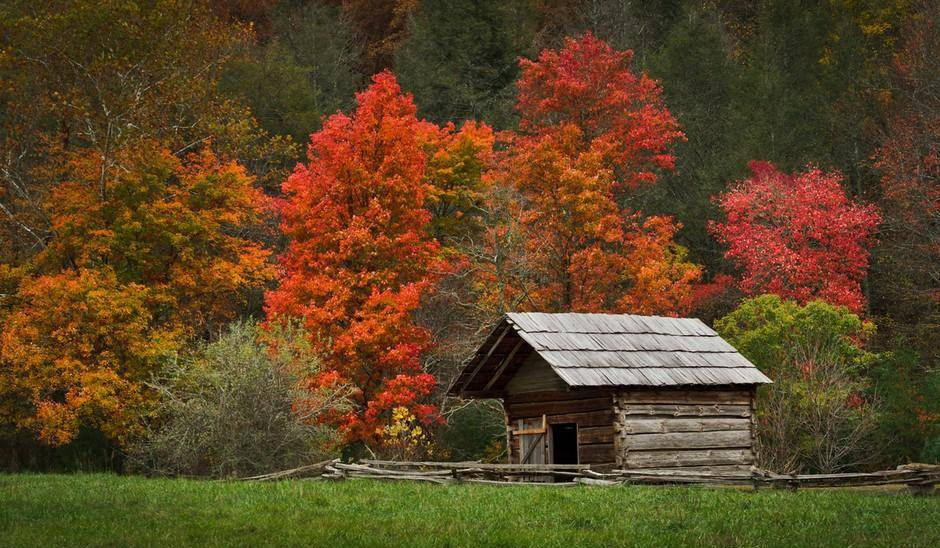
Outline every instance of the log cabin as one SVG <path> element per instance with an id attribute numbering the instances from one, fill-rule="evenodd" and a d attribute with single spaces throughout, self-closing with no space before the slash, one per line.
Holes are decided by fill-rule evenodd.
<path id="1" fill-rule="evenodd" d="M 505 315 L 465 366 L 448 393 L 467 398 L 501 398 L 506 415 L 509 462 L 516 464 L 590 464 L 592 469 L 699 470 L 748 473 L 754 461 L 754 437 L 755 395 L 757 387 L 772 381 L 699 319 L 633 315 L 562 313 L 510 313 Z"/>

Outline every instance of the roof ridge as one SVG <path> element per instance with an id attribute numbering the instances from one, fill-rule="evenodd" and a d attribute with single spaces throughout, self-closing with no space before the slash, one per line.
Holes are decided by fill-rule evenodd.
<path id="1" fill-rule="evenodd" d="M 610 353 L 629 353 L 633 352 L 652 353 L 658 352 L 669 353 L 713 354 L 735 354 L 739 356 L 740 352 L 733 350 L 700 350 L 678 349 L 605 349 L 583 348 L 535 348 L 533 345 L 533 350 L 540 352 L 592 352 L 601 353 L 605 352 Z"/>
<path id="2" fill-rule="evenodd" d="M 701 319 L 623 314 L 566 312 L 560 313 L 530 312 L 508 312 L 497 324 L 461 374 L 461 389 L 466 390 L 477 373 L 500 376 L 509 363 L 507 359 L 524 343 L 569 386 L 669 386 L 692 385 L 752 385 L 772 382 L 758 368 Z"/>
<path id="3" fill-rule="evenodd" d="M 650 315 L 626 313 L 609 313 L 603 312 L 599 313 L 589 312 L 562 312 L 510 311 L 505 313 L 506 316 L 515 315 L 523 315 L 565 316 L 566 315 L 610 317 L 625 317 L 648 318 L 655 318 L 673 320 L 698 321 L 704 323 L 704 321 L 696 317 L 680 317 L 674 316 Z"/>
<path id="4" fill-rule="evenodd" d="M 512 324 L 521 331 L 528 333 L 556 333 L 563 334 L 567 333 L 599 335 L 654 335 L 676 337 L 692 337 L 711 338 L 720 337 L 718 333 L 706 334 L 686 334 L 646 331 L 575 331 L 571 330 L 567 331 L 551 330 L 529 330 L 523 329 L 520 325 Z"/>

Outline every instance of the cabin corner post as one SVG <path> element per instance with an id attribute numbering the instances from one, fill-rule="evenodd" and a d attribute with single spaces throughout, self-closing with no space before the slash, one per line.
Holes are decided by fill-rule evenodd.
<path id="1" fill-rule="evenodd" d="M 513 441 L 512 428 L 509 415 L 506 412 L 505 400 L 503 400 L 503 407 L 504 421 L 506 433 L 506 443 L 507 461 L 511 464 L 515 463 L 512 449 L 513 445 L 512 446 Z"/>
<path id="2" fill-rule="evenodd" d="M 621 405 L 620 391 L 612 393 L 613 413 L 614 448 L 615 464 L 617 469 L 622 469 L 625 467 L 626 457 L 625 453 L 628 450 L 625 439 L 624 418 Z"/>
<path id="3" fill-rule="evenodd" d="M 749 390 L 750 398 L 750 429 L 752 461 L 752 466 L 756 466 L 759 462 L 759 446 L 757 436 L 757 405 L 756 405 L 758 385 L 752 385 Z"/>

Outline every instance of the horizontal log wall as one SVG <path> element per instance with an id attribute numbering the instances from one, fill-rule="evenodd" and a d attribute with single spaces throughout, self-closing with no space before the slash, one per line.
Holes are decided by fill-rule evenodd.
<path id="1" fill-rule="evenodd" d="M 540 392 L 558 392 L 567 390 L 567 385 L 537 353 L 531 352 L 513 374 L 511 379 L 505 385 L 505 394 L 514 394 Z"/>
<path id="2" fill-rule="evenodd" d="M 550 391 L 508 395 L 504 401 L 509 428 L 514 428 L 520 419 L 525 420 L 541 419 L 544 414 L 550 430 L 552 424 L 575 423 L 578 427 L 579 463 L 590 464 L 592 468 L 597 470 L 612 469 L 615 464 L 613 397 L 611 392 L 596 390 L 572 390 L 570 391 Z M 518 436 L 510 436 L 509 452 L 511 463 L 518 463 L 521 457 Z"/>
<path id="3" fill-rule="evenodd" d="M 623 469 L 688 470 L 745 473 L 754 462 L 753 447 L 753 392 L 749 390 L 624 390 L 615 395 L 615 412 L 614 437 L 617 467 Z"/>

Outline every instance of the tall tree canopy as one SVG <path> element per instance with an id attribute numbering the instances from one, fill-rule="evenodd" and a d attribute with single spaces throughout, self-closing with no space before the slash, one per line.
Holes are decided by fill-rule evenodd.
<path id="1" fill-rule="evenodd" d="M 155 139 L 178 154 L 194 151 L 211 140 L 214 150 L 227 157 L 237 158 L 258 177 L 274 170 L 291 150 L 282 142 L 271 142 L 258 130 L 248 111 L 218 91 L 216 84 L 225 65 L 250 38 L 250 28 L 220 19 L 205 1 L 196 0 L 160 0 L 138 3 L 115 0 L 33 2 L 17 0 L 0 4 L 0 153 L 0 235 L 11 244 L 0 246 L 0 262 L 22 263 L 38 253 L 53 236 L 49 213 L 44 209 L 50 189 L 57 183 L 72 152 L 91 148 L 109 165 L 125 144 L 140 139 Z"/>
<path id="2" fill-rule="evenodd" d="M 418 0 L 328 0 L 333 3 L 339 4 L 354 26 L 361 41 L 364 44 L 361 61 L 366 73 L 374 73 L 390 68 L 397 48 L 406 34 L 408 17 L 416 7 Z"/>
<path id="3" fill-rule="evenodd" d="M 403 87 L 414 93 L 419 113 L 438 123 L 468 119 L 483 120 L 501 129 L 508 129 L 513 123 L 514 83 L 519 74 L 518 57 L 527 52 L 530 32 L 525 27 L 527 2 L 523 0 L 490 0 L 471 2 L 460 0 L 426 0 L 421 2 L 409 20 L 408 35 L 396 54 L 395 68 Z"/>
<path id="4" fill-rule="evenodd" d="M 338 7 L 314 2 L 282 2 L 274 9 L 268 9 L 266 29 L 272 34 L 226 65 L 220 79 L 220 90 L 229 95 L 242 99 L 250 106 L 253 114 L 264 129 L 276 135 L 290 135 L 297 143 L 306 143 L 311 133 L 319 128 L 323 118 L 351 105 L 355 92 L 364 80 L 358 69 L 360 51 L 351 26 Z"/>
<path id="5" fill-rule="evenodd" d="M 875 435 L 881 409 L 877 392 L 873 390 L 866 375 L 882 357 L 866 349 L 865 344 L 876 329 L 872 323 L 863 320 L 843 307 L 814 300 L 802 306 L 774 295 L 764 295 L 743 301 L 736 310 L 714 323 L 717 331 L 773 379 L 775 383 L 759 391 L 756 430 L 760 465 L 769 469 L 797 473 L 813 472 L 830 473 L 874 461 L 881 449 Z"/>
<path id="6" fill-rule="evenodd" d="M 267 248 L 248 237 L 266 214 L 267 200 L 239 164 L 222 162 L 207 150 L 182 162 L 155 143 L 145 141 L 118 151 L 110 170 L 97 153 L 84 154 L 70 161 L 67 179 L 54 187 L 46 205 L 55 237 L 37 257 L 34 266 L 20 281 L 0 339 L 0 386 L 4 403 L 0 417 L 6 427 L 33 428 L 46 443 L 61 444 L 72 440 L 84 426 L 99 430 L 111 439 L 122 441 L 133 429 L 140 405 L 149 396 L 142 383 L 191 337 L 216 330 L 235 317 L 250 292 L 257 292 L 274 276 Z"/>
<path id="7" fill-rule="evenodd" d="M 523 199 L 520 218 L 531 260 L 532 276 L 525 284 L 530 306 L 550 310 L 621 311 L 674 314 L 687 309 L 691 303 L 691 283 L 700 276 L 699 268 L 685 261 L 685 251 L 671 240 L 678 228 L 667 218 L 643 216 L 629 208 L 631 194 L 638 186 L 654 183 L 660 170 L 673 168 L 674 160 L 667 147 L 683 135 L 662 100 L 659 85 L 644 74 L 636 75 L 630 67 L 632 52 L 615 50 L 589 33 L 577 39 L 568 39 L 561 50 L 544 50 L 536 61 L 523 60 L 519 89 L 520 132 L 512 139 L 504 169 Z"/>
<path id="8" fill-rule="evenodd" d="M 784 174 L 767 162 L 751 162 L 751 176 L 717 199 L 727 218 L 725 222 L 711 224 L 714 234 L 729 247 L 725 255 L 742 269 L 741 288 L 748 294 L 774 293 L 804 303 L 817 298 L 858 312 L 866 306 L 861 284 L 866 274 L 872 245 L 880 217 L 874 206 L 857 204 L 847 198 L 838 173 L 825 173 L 815 168 L 791 175 Z"/>
<path id="9" fill-rule="evenodd" d="M 325 370 L 313 383 L 348 382 L 357 388 L 358 410 L 334 419 L 340 422 L 349 440 L 374 440 L 395 407 L 405 407 L 421 420 L 432 420 L 436 409 L 425 402 L 436 381 L 423 371 L 420 357 L 430 344 L 430 332 L 414 323 L 412 315 L 431 286 L 434 265 L 439 261 L 439 244 L 431 235 L 429 201 L 445 211 L 460 209 L 461 164 L 452 161 L 467 144 L 472 156 L 474 135 L 487 139 L 486 132 L 473 125 L 453 135 L 453 127 L 441 128 L 418 119 L 411 95 L 404 95 L 391 72 L 376 74 L 370 87 L 357 95 L 357 106 L 351 114 L 335 114 L 311 139 L 307 165 L 300 165 L 282 187 L 288 199 L 282 209 L 284 234 L 290 239 L 282 261 L 284 271 L 280 286 L 268 295 L 267 310 L 272 316 L 301 316 L 324 358 Z M 438 190 L 429 196 L 430 179 L 436 181 Z"/>
<path id="10" fill-rule="evenodd" d="M 877 168 L 881 171 L 882 209 L 885 215 L 885 225 L 875 262 L 874 279 L 878 289 L 874 299 L 883 319 L 925 355 L 933 357 L 934 364 L 940 356 L 940 245 L 940 62 L 935 54 L 940 48 L 940 6 L 933 2 L 924 17 L 911 23 L 902 49 L 897 54 L 893 63 L 896 86 L 886 138 L 874 156 Z"/>
<path id="11" fill-rule="evenodd" d="M 522 71 L 518 84 L 519 132 L 531 140 L 573 127 L 580 131 L 578 150 L 596 153 L 617 179 L 617 191 L 630 190 L 642 184 L 656 182 L 656 169 L 673 169 L 676 160 L 667 147 L 683 136 L 675 120 L 663 103 L 659 84 L 644 73 L 636 74 L 632 66 L 632 51 L 618 51 L 589 32 L 578 38 L 567 38 L 563 48 L 542 50 L 537 60 L 520 60 Z"/>

